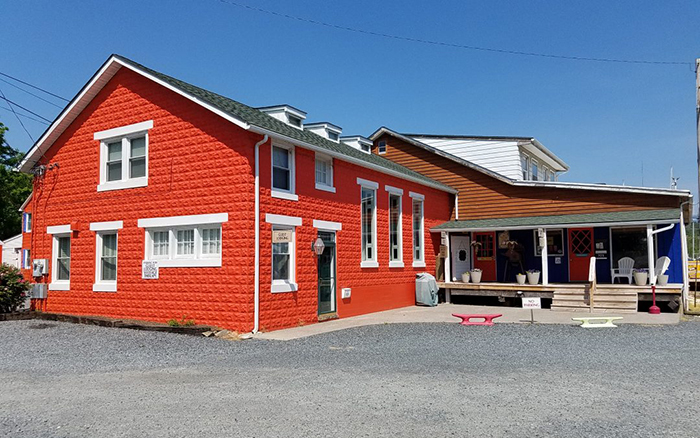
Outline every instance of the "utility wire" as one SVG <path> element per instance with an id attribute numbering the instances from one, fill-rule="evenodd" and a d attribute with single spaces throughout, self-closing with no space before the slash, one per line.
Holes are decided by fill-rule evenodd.
<path id="1" fill-rule="evenodd" d="M 2 72 L 0 72 L 0 76 L 1 75 L 16 81 L 28 86 L 52 96 L 67 102 L 70 102 L 68 101 L 70 100 L 60 96 L 43 89 L 39 87 L 14 77 Z"/>
<path id="2" fill-rule="evenodd" d="M 434 40 L 430 40 L 396 35 L 351 27 L 301 17 L 265 9 L 229 0 L 218 0 L 219 2 L 254 11 L 311 24 L 345 31 L 381 37 L 385 38 L 432 45 L 464 49 L 469 50 L 491 52 L 505 54 L 560 59 L 578 61 L 633 64 L 664 65 L 693 65 L 689 62 L 675 61 L 655 61 L 628 59 L 606 58 L 560 55 L 512 50 L 478 46 L 460 44 Z"/>
<path id="3" fill-rule="evenodd" d="M 45 121 L 49 123 L 51 123 L 51 121 L 40 115 L 14 102 L 10 100 L 5 97 L 4 93 L 0 90 L 0 95 L 1 93 L 0 99 L 2 99 L 9 103 L 8 104 L 13 110 L 14 113 L 13 105 L 35 116 L 40 118 Z"/>
<path id="4" fill-rule="evenodd" d="M 24 130 L 31 140 L 33 142 L 35 141 L 27 129 L 12 105 L 12 102 L 5 98 L 4 92 L 0 89 L 0 95 L 3 99 L 7 101 L 10 108 L 14 114 L 20 124 Z"/>
<path id="5" fill-rule="evenodd" d="M 49 124 L 49 123 L 39 119 L 30 116 L 22 113 L 16 113 L 21 117 L 23 117 L 27 119 L 47 125 Z M 12 111 L 9 107 L 0 106 L 0 110 L 1 109 L 11 112 Z"/>
<path id="6" fill-rule="evenodd" d="M 36 98 L 56 107 L 60 109 L 63 109 L 63 107 L 52 102 L 46 99 L 20 87 L 4 79 L 0 78 L 0 82 L 1 81 L 7 84 L 28 94 Z"/>

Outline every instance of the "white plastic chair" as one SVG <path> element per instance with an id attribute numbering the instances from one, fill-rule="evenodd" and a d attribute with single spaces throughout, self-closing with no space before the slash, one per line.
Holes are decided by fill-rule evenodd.
<path id="1" fill-rule="evenodd" d="M 615 283 L 615 278 L 627 278 L 629 284 L 632 284 L 633 274 L 633 270 L 635 262 L 633 258 L 627 257 L 622 257 L 618 262 L 618 268 L 612 268 L 612 283 Z"/>
<path id="2" fill-rule="evenodd" d="M 658 276 L 664 274 L 668 269 L 670 265 L 671 260 L 668 256 L 663 256 L 656 260 L 655 268 L 654 273 L 655 271 L 655 278 L 658 278 Z"/>

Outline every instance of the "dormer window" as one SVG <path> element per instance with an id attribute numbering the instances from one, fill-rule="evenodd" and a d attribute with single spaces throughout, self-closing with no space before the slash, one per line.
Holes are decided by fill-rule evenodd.
<path id="1" fill-rule="evenodd" d="M 293 115 L 289 115 L 288 118 L 289 124 L 293 125 L 293 126 L 301 128 L 302 126 L 302 119 Z"/>
<path id="2" fill-rule="evenodd" d="M 314 123 L 304 124 L 304 129 L 336 143 L 340 142 L 340 135 L 342 132 L 342 128 L 328 122 L 318 122 Z"/>
<path id="3" fill-rule="evenodd" d="M 329 133 L 328 131 L 328 138 L 331 140 L 335 141 L 339 141 L 339 134 L 335 132 L 330 131 Z"/>
<path id="4" fill-rule="evenodd" d="M 380 141 L 377 148 L 378 150 L 378 154 L 385 154 L 386 152 L 386 142 L 384 141 Z"/>
<path id="5" fill-rule="evenodd" d="M 298 129 L 302 129 L 303 125 L 303 121 L 306 117 L 306 113 L 290 105 L 277 105 L 273 106 L 263 107 L 256 108 L 274 118 Z"/>

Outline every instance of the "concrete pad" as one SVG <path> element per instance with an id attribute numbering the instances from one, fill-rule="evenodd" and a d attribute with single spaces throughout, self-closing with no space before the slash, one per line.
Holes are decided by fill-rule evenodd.
<path id="1" fill-rule="evenodd" d="M 346 318 L 327 321 L 311 325 L 256 334 L 254 338 L 270 340 L 291 340 L 351 328 L 370 325 L 405 323 L 459 323 L 459 318 L 453 317 L 451 313 L 472 314 L 502 314 L 503 316 L 494 320 L 496 324 L 507 323 L 530 323 L 530 310 L 513 307 L 489 306 L 479 306 L 452 304 L 441 304 L 436 307 L 413 306 Z M 586 316 L 619 316 L 624 318 L 616 322 L 620 324 L 633 324 L 654 325 L 677 324 L 680 319 L 680 314 L 666 313 L 655 315 L 640 312 L 634 313 L 601 313 L 552 311 L 548 309 L 536 309 L 534 313 L 535 322 L 542 324 L 556 324 L 579 325 L 580 322 L 572 321 L 571 317 Z"/>

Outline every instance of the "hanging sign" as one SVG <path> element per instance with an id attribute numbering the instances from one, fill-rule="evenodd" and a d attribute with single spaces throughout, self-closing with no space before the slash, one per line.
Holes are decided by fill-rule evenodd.
<path id="1" fill-rule="evenodd" d="M 292 230 L 273 230 L 272 233 L 272 243 L 290 243 L 292 240 Z"/>
<path id="2" fill-rule="evenodd" d="M 152 260 L 142 260 L 142 279 L 159 279 L 159 270 L 158 261 Z"/>

